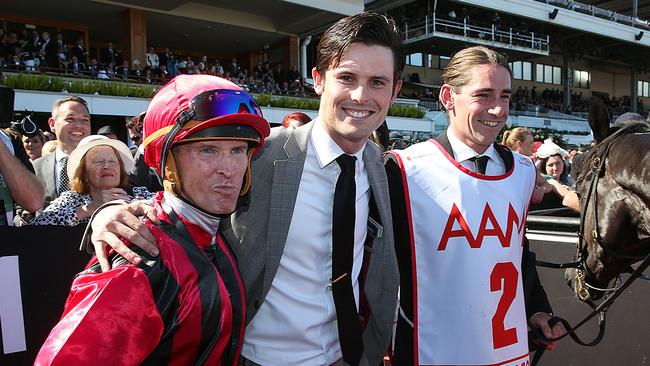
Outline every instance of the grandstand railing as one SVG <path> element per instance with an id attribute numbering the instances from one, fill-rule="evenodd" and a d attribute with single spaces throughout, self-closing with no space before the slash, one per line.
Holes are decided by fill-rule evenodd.
<path id="1" fill-rule="evenodd" d="M 550 40 L 548 35 L 544 36 L 537 35 L 533 32 L 522 32 L 509 28 L 506 30 L 500 28 L 493 24 L 489 27 L 482 26 L 468 23 L 466 19 L 461 22 L 436 17 L 436 13 L 432 13 L 432 16 L 426 15 L 423 21 L 410 24 L 406 21 L 404 24 L 405 44 L 425 38 L 434 37 L 435 35 L 448 34 L 460 36 L 480 42 L 490 41 L 494 43 L 498 43 L 504 46 L 521 47 L 527 49 L 548 53 L 550 49 Z"/>
<path id="2" fill-rule="evenodd" d="M 438 100 L 432 99 L 421 99 L 418 104 L 418 105 L 431 111 L 441 111 L 440 104 Z"/>
<path id="3" fill-rule="evenodd" d="M 141 75 L 131 74 L 125 75 L 115 72 L 109 73 L 104 73 L 105 78 L 99 77 L 99 71 L 89 71 L 84 63 L 80 63 L 85 69 L 75 72 L 65 67 L 60 68 L 46 67 L 42 65 L 38 67 L 22 65 L 14 65 L 8 64 L 0 66 L 0 71 L 6 73 L 41 75 L 54 76 L 75 79 L 81 79 L 105 81 L 118 81 L 139 84 L 144 84 L 157 85 L 162 86 L 172 78 L 161 78 L 153 76 L 148 76 L 140 69 Z"/>
<path id="4" fill-rule="evenodd" d="M 639 28 L 650 29 L 650 25 L 648 21 L 615 12 L 611 10 L 603 9 L 593 5 L 586 4 L 571 0 L 535 0 L 539 2 L 564 8 L 577 12 L 608 20 L 633 27 L 638 26 Z"/>
<path id="5" fill-rule="evenodd" d="M 131 85 L 137 87 L 147 87 L 160 88 L 169 81 L 172 77 L 168 77 L 164 78 L 152 76 L 128 74 L 126 77 L 121 74 L 116 73 L 106 74 L 105 78 L 98 77 L 97 72 L 92 72 L 88 70 L 81 70 L 75 73 L 66 68 L 55 68 L 49 67 L 31 68 L 23 66 L 4 65 L 0 67 L 0 74 L 8 75 L 29 75 L 59 78 L 67 83 L 83 81 L 92 82 L 122 83 Z M 271 94 L 275 96 L 318 98 L 318 95 L 311 89 L 305 88 L 304 93 L 299 93 L 293 90 L 287 92 L 281 91 L 279 93 L 268 91 L 260 87 L 253 87 L 245 83 L 238 82 L 237 84 L 249 92 L 257 94 Z"/>

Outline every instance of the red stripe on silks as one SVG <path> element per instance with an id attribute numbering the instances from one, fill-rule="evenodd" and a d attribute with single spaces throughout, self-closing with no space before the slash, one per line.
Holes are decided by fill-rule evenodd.
<path id="1" fill-rule="evenodd" d="M 532 205 L 532 199 L 535 191 L 537 178 L 537 170 L 535 167 L 534 161 L 531 156 L 530 158 L 533 163 L 533 170 L 535 173 L 534 172 L 533 183 L 533 190 L 531 191 L 531 195 L 529 200 L 529 204 L 527 210 L 528 211 L 529 210 L 531 205 Z M 513 160 L 513 170 L 514 168 L 514 158 Z"/>
<path id="2" fill-rule="evenodd" d="M 182 306 L 194 306 L 193 311 L 199 313 L 199 327 L 197 331 L 200 335 L 197 353 L 192 363 L 197 363 L 202 356 L 203 361 L 220 359 L 224 349 L 229 342 L 232 331 L 232 309 L 227 290 L 222 278 L 215 265 L 200 247 L 211 242 L 212 237 L 197 225 L 185 219 L 176 213 L 191 238 L 191 242 L 184 242 L 180 245 L 186 255 L 192 270 L 183 272 L 191 275 L 184 277 L 187 282 L 194 285 L 195 290 L 190 289 L 186 292 L 179 293 L 178 299 Z M 191 301 L 182 302 L 186 293 L 189 297 L 194 293 L 198 294 L 198 299 L 190 297 L 186 298 Z M 188 325 L 192 329 L 196 326 L 195 319 Z M 215 288 L 207 284 L 214 280 Z M 177 319 L 182 320 L 181 313 Z M 174 343 L 179 338 L 174 337 Z"/>
<path id="3" fill-rule="evenodd" d="M 466 174 L 479 179 L 491 181 L 504 179 L 510 176 L 514 170 L 514 162 L 512 168 L 507 172 L 501 175 L 492 176 L 480 174 L 469 169 L 464 166 L 459 162 L 455 160 L 453 156 L 449 155 L 449 153 L 434 139 L 427 140 L 433 143 L 450 162 L 460 170 Z"/>
<path id="4" fill-rule="evenodd" d="M 416 252 L 415 254 L 414 232 L 411 208 L 409 190 L 404 166 L 400 155 L 390 151 L 388 152 L 395 156 L 402 176 L 402 180 L 404 189 L 405 205 L 407 213 L 409 228 L 412 275 L 413 283 L 412 281 L 413 301 L 413 329 L 414 359 L 414 364 L 419 365 L 418 356 L 418 330 L 417 287 Z"/>
<path id="5" fill-rule="evenodd" d="M 203 364 L 206 365 L 221 365 L 223 361 L 223 350 L 229 346 L 233 327 L 232 320 L 232 303 L 226 299 L 229 299 L 229 294 L 225 284 L 222 278 L 218 276 L 219 295 L 222 299 L 220 313 L 221 314 L 220 321 L 220 325 L 218 330 L 219 334 L 216 342 L 213 348 L 209 351 L 209 355 L 205 360 Z"/>
<path id="6" fill-rule="evenodd" d="M 525 235 L 527 216 L 531 206 L 532 206 L 532 198 L 534 194 L 535 188 L 536 190 L 537 170 L 533 162 L 533 170 L 534 172 L 532 182 L 533 180 L 533 188 L 531 192 L 531 196 L 528 202 L 528 204 L 523 216 L 521 226 L 522 224 L 522 230 L 524 230 L 523 235 L 521 235 L 522 239 L 521 245 L 522 249 L 524 245 Z M 514 161 L 513 163 L 513 171 L 514 169 Z M 532 156 L 531 159 L 532 161 Z"/>
<path id="7" fill-rule="evenodd" d="M 232 332 L 234 333 L 235 329 L 239 328 L 238 346 L 237 344 L 236 353 L 233 357 L 233 361 L 232 365 L 235 366 L 239 364 L 239 358 L 243 344 L 246 315 L 246 310 L 245 287 L 239 271 L 238 266 L 224 240 L 221 235 L 217 235 L 217 244 L 220 246 L 230 262 L 234 270 L 239 288 L 242 314 L 241 315 L 241 324 L 232 324 Z"/>
<path id="8" fill-rule="evenodd" d="M 491 364 L 479 364 L 482 366 L 500 366 L 508 364 L 524 358 L 529 356 L 529 353 L 526 353 L 526 354 L 497 363 Z M 418 366 L 453 366 L 455 365 L 447 364 L 422 364 Z"/>
<path id="9" fill-rule="evenodd" d="M 157 237 L 160 250 L 165 250 L 169 259 L 163 263 L 167 267 L 179 286 L 178 300 L 179 306 L 176 322 L 183 324 L 175 329 L 173 335 L 172 358 L 169 365 L 176 365 L 181 366 L 195 363 L 200 350 L 202 331 L 202 311 L 198 311 L 201 307 L 199 290 L 197 286 L 198 282 L 198 275 L 187 254 L 181 246 L 159 229 L 154 226 L 154 230 L 160 230 L 160 233 L 152 233 Z M 199 302 L 192 306 L 183 306 L 183 304 L 189 304 L 193 302 Z M 186 351 L 188 346 L 194 348 L 191 352 Z"/>
<path id="10" fill-rule="evenodd" d="M 489 366 L 498 366 L 513 362 L 524 358 L 529 356 L 529 352 L 525 354 L 505 361 L 491 365 L 486 365 Z"/>

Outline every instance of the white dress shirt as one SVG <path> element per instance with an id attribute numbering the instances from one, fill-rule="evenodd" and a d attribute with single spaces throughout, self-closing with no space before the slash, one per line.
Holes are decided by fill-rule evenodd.
<path id="1" fill-rule="evenodd" d="M 455 158 L 460 164 L 473 171 L 477 171 L 476 162 L 468 160 L 476 156 L 487 156 L 490 158 L 486 168 L 486 175 L 491 176 L 496 176 L 505 174 L 505 164 L 492 143 L 489 146 L 484 153 L 478 153 L 457 138 L 451 129 L 447 129 L 447 136 Z"/>
<path id="2" fill-rule="evenodd" d="M 61 160 L 65 157 L 69 156 L 66 154 L 61 150 L 57 148 L 55 151 L 55 176 L 56 190 L 60 195 L 60 176 L 62 168 L 62 164 Z M 73 177 L 68 177 L 70 182 L 72 178 Z"/>
<path id="3" fill-rule="evenodd" d="M 333 201 L 336 182 L 341 170 L 335 159 L 344 152 L 324 130 L 320 120 L 316 118 L 308 144 L 306 158 L 285 246 L 279 267 L 266 298 L 246 330 L 242 356 L 263 366 L 282 365 L 330 365 L 342 357 L 338 335 L 335 306 L 330 285 L 332 269 L 332 233 Z M 365 146 L 354 155 L 357 159 L 355 165 L 356 199 L 355 238 L 352 275 L 355 300 L 359 305 L 359 286 L 358 277 L 362 266 L 364 242 L 366 238 L 369 209 L 370 185 L 362 157 Z"/>

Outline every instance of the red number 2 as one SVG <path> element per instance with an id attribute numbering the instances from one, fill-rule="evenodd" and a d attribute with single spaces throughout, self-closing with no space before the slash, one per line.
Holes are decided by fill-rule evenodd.
<path id="1" fill-rule="evenodd" d="M 512 262 L 507 262 L 503 263 L 497 263 L 493 269 L 490 276 L 490 291 L 494 292 L 503 290 L 502 294 L 495 313 L 492 320 L 493 347 L 497 349 L 517 343 L 517 332 L 516 328 L 505 329 L 504 319 L 508 310 L 516 296 L 518 277 L 518 271 Z"/>

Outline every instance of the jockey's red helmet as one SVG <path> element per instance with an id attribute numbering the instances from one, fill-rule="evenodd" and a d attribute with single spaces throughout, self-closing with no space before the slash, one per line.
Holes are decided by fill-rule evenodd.
<path id="1" fill-rule="evenodd" d="M 240 87 L 229 81 L 215 76 L 205 75 L 178 75 L 156 93 L 148 107 L 143 125 L 144 149 L 144 158 L 147 165 L 155 169 L 162 176 L 165 188 L 180 195 L 181 184 L 171 151 L 175 143 L 203 140 L 242 140 L 249 142 L 248 167 L 242 187 L 242 195 L 246 194 L 250 187 L 250 159 L 259 151 L 270 132 L 269 122 L 263 118 L 261 109 L 250 95 Z"/>

